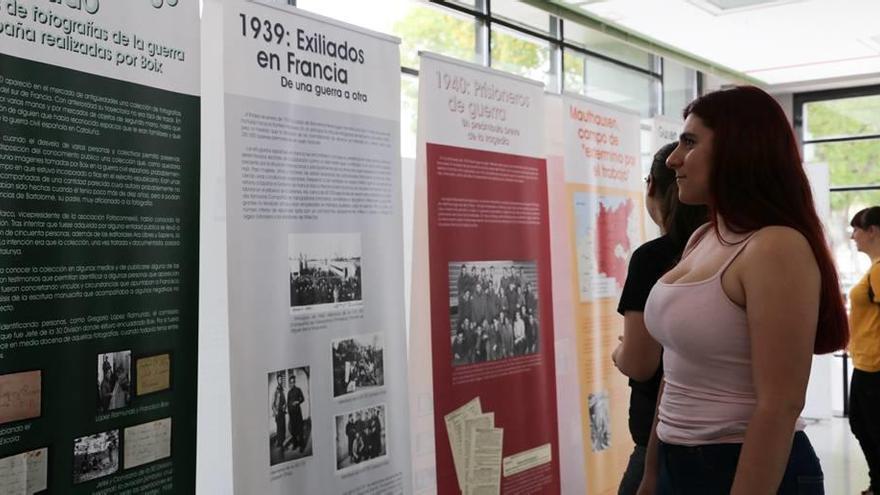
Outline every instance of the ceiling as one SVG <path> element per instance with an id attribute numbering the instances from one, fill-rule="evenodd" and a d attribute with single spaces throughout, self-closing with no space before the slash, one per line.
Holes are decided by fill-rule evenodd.
<path id="1" fill-rule="evenodd" d="M 555 0 L 558 4 L 643 36 L 677 50 L 710 61 L 763 82 L 771 88 L 827 82 L 843 82 L 880 77 L 880 0 Z"/>

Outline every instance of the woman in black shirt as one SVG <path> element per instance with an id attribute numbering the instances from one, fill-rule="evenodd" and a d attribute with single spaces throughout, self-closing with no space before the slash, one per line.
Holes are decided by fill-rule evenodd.
<path id="1" fill-rule="evenodd" d="M 635 446 L 619 488 L 618 495 L 635 495 L 642 480 L 647 445 L 655 413 L 656 403 L 662 375 L 661 356 L 662 350 L 659 344 L 651 338 L 645 327 L 643 313 L 648 294 L 659 278 L 677 263 L 690 236 L 706 219 L 707 212 L 704 206 L 685 205 L 679 202 L 675 172 L 666 166 L 666 160 L 678 143 L 670 143 L 661 148 L 654 157 L 650 173 L 647 178 L 646 205 L 650 217 L 661 229 L 662 236 L 640 246 L 631 257 L 626 280 L 617 310 L 624 318 L 624 335 L 612 356 L 615 366 L 628 377 L 631 390 L 629 417 L 629 428 Z"/>

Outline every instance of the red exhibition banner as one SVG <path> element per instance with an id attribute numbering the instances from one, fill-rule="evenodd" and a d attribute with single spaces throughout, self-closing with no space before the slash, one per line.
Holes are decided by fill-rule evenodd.
<path id="1" fill-rule="evenodd" d="M 436 493 L 560 493 L 560 487 L 546 161 L 543 157 L 543 88 L 531 81 L 431 55 L 422 57 L 421 73 L 438 80 L 434 88 L 423 88 L 420 97 L 420 142 L 425 174 L 427 257 L 423 266 L 430 276 L 415 274 L 413 284 L 427 284 L 428 311 L 418 311 L 419 298 L 414 296 L 411 360 L 430 359 L 430 379 L 416 384 L 432 384 Z M 424 449 L 423 434 L 415 420 L 416 456 Z M 417 415 L 423 391 L 416 386 L 414 411 Z M 419 332 L 429 332 L 430 339 L 420 340 Z M 416 467 L 416 489 L 422 488 Z M 416 314 L 430 320 L 418 322 Z"/>
<path id="2" fill-rule="evenodd" d="M 542 159 L 456 147 L 427 144 L 433 375 L 435 406 L 435 431 L 445 431 L 447 414 L 477 397 L 484 413 L 494 413 L 494 423 L 504 428 L 504 457 L 542 446 L 550 452 L 550 462 L 502 479 L 502 491 L 529 486 L 543 479 L 545 493 L 558 493 L 557 435 L 546 170 L 546 161 Z M 455 487 L 453 452 L 437 443 L 438 493 L 450 493 L 446 486 Z"/>

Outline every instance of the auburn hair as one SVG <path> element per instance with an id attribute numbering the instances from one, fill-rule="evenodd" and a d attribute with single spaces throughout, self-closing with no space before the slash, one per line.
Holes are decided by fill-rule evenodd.
<path id="1" fill-rule="evenodd" d="M 694 114 L 713 132 L 712 164 L 709 187 L 712 199 L 709 218 L 713 223 L 719 214 L 731 230 L 743 233 L 774 225 L 785 226 L 798 230 L 808 241 L 821 273 L 821 290 L 817 330 L 814 346 L 815 354 L 832 352 L 846 347 L 849 336 L 848 322 L 836 269 L 825 238 L 822 226 L 815 209 L 809 183 L 803 167 L 797 142 L 783 110 L 773 98 L 761 89 L 751 86 L 739 86 L 710 93 L 696 99 L 685 108 L 683 117 Z M 721 235 L 715 222 L 716 234 Z"/>

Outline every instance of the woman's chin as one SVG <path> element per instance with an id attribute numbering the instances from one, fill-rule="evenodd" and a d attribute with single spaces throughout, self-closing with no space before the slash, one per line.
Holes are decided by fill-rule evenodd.
<path id="1" fill-rule="evenodd" d="M 695 194 L 684 189 L 680 188 L 679 191 L 679 201 L 684 204 L 694 206 L 704 205 L 709 204 L 707 200 L 703 195 Z"/>

